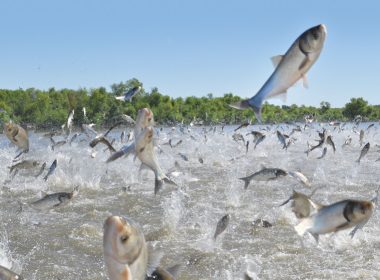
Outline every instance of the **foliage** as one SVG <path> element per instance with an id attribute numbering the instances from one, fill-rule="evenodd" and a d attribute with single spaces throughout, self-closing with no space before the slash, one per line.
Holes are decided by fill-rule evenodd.
<path id="1" fill-rule="evenodd" d="M 251 110 L 238 110 L 230 108 L 228 104 L 241 100 L 241 98 L 230 93 L 226 93 L 221 97 L 213 97 L 213 93 L 209 93 L 204 97 L 193 97 L 195 96 L 173 98 L 159 92 L 159 88 L 152 88 L 149 93 L 143 89 L 133 98 L 132 102 L 117 101 L 114 96 L 122 95 L 125 91 L 142 83 L 135 78 L 130 80 L 111 85 L 110 93 L 103 87 L 91 89 L 81 88 L 77 90 L 65 89 L 58 90 L 54 88 L 44 91 L 32 88 L 12 90 L 0 89 L 0 120 L 5 121 L 11 119 L 25 125 L 33 125 L 40 128 L 60 127 L 65 121 L 70 111 L 75 109 L 74 124 L 79 127 L 82 123 L 94 123 L 100 126 L 108 126 L 119 120 L 122 113 L 135 118 L 139 108 L 148 107 L 153 111 L 157 123 L 170 125 L 180 122 L 189 123 L 195 120 L 204 124 L 237 123 L 256 120 Z M 380 118 L 380 107 L 370 105 L 361 97 L 352 99 L 342 108 L 332 108 L 329 102 L 322 101 L 319 107 L 290 105 L 276 106 L 265 102 L 263 109 L 263 118 L 265 122 L 270 123 L 297 121 L 303 121 L 305 115 L 313 115 L 318 121 L 351 120 L 360 115 L 369 120 L 376 120 Z M 83 108 L 86 108 L 86 117 L 83 112 Z"/>

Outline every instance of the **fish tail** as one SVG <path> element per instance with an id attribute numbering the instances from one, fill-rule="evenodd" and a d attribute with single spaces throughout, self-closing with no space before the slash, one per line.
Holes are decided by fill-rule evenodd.
<path id="1" fill-rule="evenodd" d="M 262 101 L 260 100 L 255 101 L 257 100 L 254 98 L 249 99 L 240 101 L 228 105 L 232 108 L 234 108 L 240 110 L 242 110 L 250 108 L 254 111 L 256 119 L 257 119 L 259 123 L 262 123 L 261 111 L 262 109 Z"/>
<path id="2" fill-rule="evenodd" d="M 239 179 L 244 181 L 244 189 L 247 189 L 249 185 L 250 181 L 249 177 L 242 177 L 244 178 L 239 178 Z"/>
<path id="3" fill-rule="evenodd" d="M 161 188 L 162 188 L 163 184 L 163 180 L 157 177 L 155 179 L 155 183 L 154 194 L 156 195 Z"/>
<path id="4" fill-rule="evenodd" d="M 106 161 L 106 163 L 108 163 L 114 161 L 124 155 L 124 153 L 121 149 L 120 151 L 118 151 L 112 154 Z"/>

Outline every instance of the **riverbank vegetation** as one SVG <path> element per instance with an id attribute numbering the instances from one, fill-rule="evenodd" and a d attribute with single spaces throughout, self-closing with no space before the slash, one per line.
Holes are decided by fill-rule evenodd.
<path id="1" fill-rule="evenodd" d="M 0 117 L 2 121 L 11 119 L 18 123 L 44 129 L 61 126 L 65 121 L 70 111 L 75 109 L 74 124 L 78 126 L 84 123 L 94 123 L 99 126 L 109 126 L 120 119 L 121 114 L 127 114 L 134 118 L 139 108 L 148 107 L 153 111 L 156 123 L 170 125 L 181 122 L 187 124 L 194 120 L 204 124 L 232 124 L 255 120 L 253 112 L 249 110 L 240 111 L 229 107 L 228 104 L 238 101 L 242 99 L 232 93 L 227 93 L 222 97 L 214 97 L 211 93 L 203 97 L 183 97 L 173 98 L 159 92 L 158 88 L 153 88 L 149 91 L 143 89 L 133 98 L 132 102 L 123 102 L 115 99 L 114 96 L 122 95 L 126 90 L 138 85 L 143 85 L 136 78 L 123 82 L 113 84 L 108 92 L 104 87 L 89 89 L 84 88 L 75 90 L 69 89 L 62 89 L 58 90 L 53 88 L 45 91 L 32 88 L 12 90 L 0 89 Z M 353 98 L 342 108 L 332 108 L 329 102 L 321 102 L 320 107 L 289 105 L 278 106 L 266 103 L 263 108 L 263 120 L 267 123 L 276 123 L 294 121 L 304 121 L 305 116 L 311 116 L 318 121 L 349 121 L 360 115 L 365 120 L 373 121 L 380 119 L 380 105 L 369 105 L 367 101 L 360 97 Z"/>

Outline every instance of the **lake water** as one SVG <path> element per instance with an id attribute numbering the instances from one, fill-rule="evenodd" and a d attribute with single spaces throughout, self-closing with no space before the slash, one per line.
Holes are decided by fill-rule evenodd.
<path id="1" fill-rule="evenodd" d="M 244 143 L 232 140 L 235 126 L 217 127 L 215 132 L 209 128 L 192 127 L 191 131 L 167 128 L 160 132 L 157 137 L 163 151 L 157 154 L 163 170 L 168 172 L 177 160 L 181 168 L 171 176 L 178 186 L 166 184 L 158 194 L 154 195 L 154 174 L 146 169 L 139 174 L 140 161 L 131 156 L 106 164 L 109 153 L 102 144 L 90 149 L 86 136 L 80 136 L 71 146 L 67 144 L 51 151 L 49 139 L 42 134 L 30 132 L 30 152 L 21 159 L 34 159 L 49 166 L 57 158 L 58 167 L 46 183 L 41 176 L 37 179 L 21 171 L 9 183 L 9 169 L 16 154 L 16 148 L 10 145 L 4 135 L 0 135 L 0 183 L 0 264 L 22 274 L 27 279 L 108 279 L 102 255 L 103 222 L 109 215 L 126 215 L 140 224 L 147 240 L 157 249 L 164 253 L 161 263 L 164 268 L 179 263 L 183 266 L 177 279 L 242 279 L 246 270 L 254 279 L 380 279 L 380 231 L 379 216 L 376 212 L 364 228 L 351 240 L 348 230 L 321 236 L 319 244 L 308 234 L 302 237 L 296 234 L 294 227 L 298 222 L 288 205 L 277 207 L 290 196 L 293 189 L 309 195 L 315 187 L 320 187 L 312 198 L 325 205 L 344 199 L 372 199 L 379 184 L 380 154 L 375 144 L 380 142 L 378 124 L 365 132 L 364 143 L 371 142 L 370 151 L 359 164 L 355 162 L 360 153 L 359 137 L 349 125 L 342 131 L 326 124 L 313 124 L 313 126 L 291 135 L 297 139 L 287 150 L 283 149 L 276 136 L 277 126 L 271 126 L 264 141 L 253 150 L 252 136 L 245 135 L 253 129 L 258 130 L 267 126 L 250 126 L 237 131 L 251 142 L 247 155 Z M 240 178 L 259 170 L 262 166 L 282 168 L 288 171 L 300 171 L 312 182 L 310 188 L 287 176 L 279 180 L 266 182 L 252 181 L 246 191 Z M 28 205 L 47 193 L 71 191 L 78 184 L 81 192 L 68 205 L 52 210 L 35 210 Z M 306 157 L 307 141 L 314 144 L 322 127 L 328 129 L 338 149 L 335 154 L 330 146 L 324 159 L 318 159 L 323 149 L 316 149 Z M 213 237 L 217 221 L 227 213 L 232 215 L 227 229 L 214 242 Z M 260 218 L 274 224 L 269 228 L 254 226 L 253 221 Z M 111 133 L 110 138 L 115 138 L 115 148 L 121 148 L 120 130 Z M 353 137 L 352 144 L 342 150 L 342 145 L 349 134 Z M 288 134 L 295 126 L 283 125 L 277 129 Z M 166 144 L 170 138 L 174 144 L 183 140 L 175 149 Z M 355 130 L 366 129 L 369 124 L 361 124 Z M 184 160 L 178 153 L 186 154 L 188 161 Z M 95 158 L 90 157 L 95 152 Z"/>

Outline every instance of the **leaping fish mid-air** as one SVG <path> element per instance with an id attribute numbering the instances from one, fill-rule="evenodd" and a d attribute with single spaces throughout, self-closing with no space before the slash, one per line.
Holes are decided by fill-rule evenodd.
<path id="1" fill-rule="evenodd" d="M 307 30 L 298 37 L 288 50 L 285 55 L 273 56 L 272 61 L 275 67 L 275 70 L 259 91 L 252 98 L 234 103 L 229 106 L 240 110 L 250 108 L 254 111 L 255 115 L 259 122 L 262 122 L 261 114 L 263 102 L 267 99 L 278 96 L 282 96 L 286 97 L 287 90 L 302 78 L 304 87 L 308 87 L 306 76 L 307 71 L 308 71 L 318 58 L 322 50 L 327 33 L 325 25 L 321 24 Z"/>

